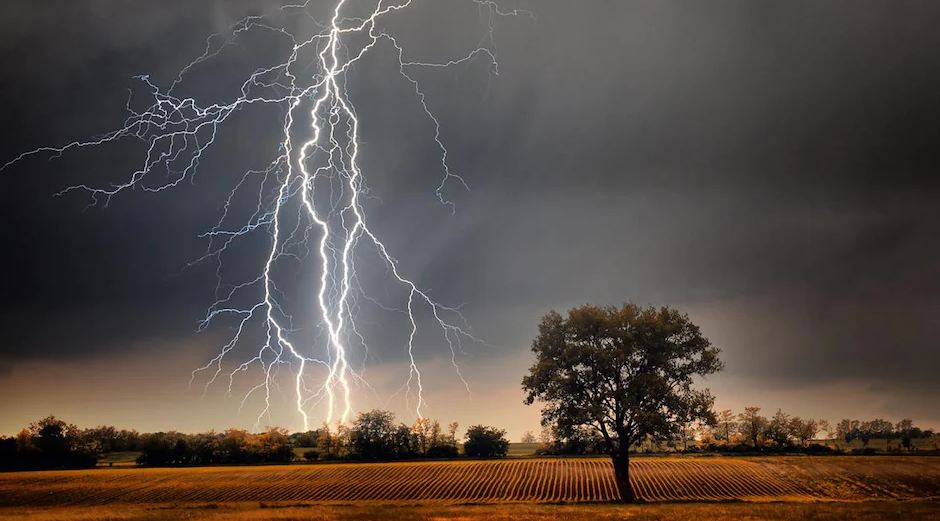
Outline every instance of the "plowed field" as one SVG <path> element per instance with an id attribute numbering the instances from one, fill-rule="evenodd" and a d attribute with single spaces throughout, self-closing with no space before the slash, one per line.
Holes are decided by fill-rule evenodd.
<path id="1" fill-rule="evenodd" d="M 101 505 L 127 503 L 175 503 L 275 502 L 355 503 L 361 502 L 454 504 L 459 503 L 554 502 L 610 501 L 617 498 L 610 461 L 598 458 L 489 460 L 483 461 L 422 462 L 157 469 L 106 469 L 10 473 L 0 474 L 0 506 Z M 647 501 L 717 501 L 722 500 L 765 501 L 793 501 L 940 498 L 940 458 L 918 457 L 775 457 L 759 458 L 691 457 L 687 458 L 635 458 L 631 464 L 632 481 L 638 496 Z"/>

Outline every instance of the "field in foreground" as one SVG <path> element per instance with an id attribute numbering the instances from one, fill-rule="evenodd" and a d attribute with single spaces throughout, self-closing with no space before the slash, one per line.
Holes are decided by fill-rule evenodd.
<path id="1" fill-rule="evenodd" d="M 609 521 L 625 519 L 635 521 L 869 521 L 924 521 L 940 519 L 940 502 L 923 502 L 878 501 L 857 503 L 670 503 L 640 505 L 594 504 L 571 505 L 527 504 L 438 506 L 385 506 L 363 505 L 348 506 L 292 505 L 277 506 L 253 504 L 161 505 L 124 505 L 105 507 L 97 506 L 87 507 L 75 506 L 19 508 L 0 508 L 0 518 L 11 521 L 174 521 L 178 520 L 221 521 L 254 521 L 267 520 L 290 521 L 394 521 L 398 520 L 529 521 L 551 520 L 578 521 Z"/>
<path id="2" fill-rule="evenodd" d="M 0 507 L 79 505 L 148 504 L 221 504 L 238 502 L 347 504 L 361 503 L 446 505 L 450 504 L 611 501 L 618 498 L 609 460 L 600 458 L 570 458 L 562 459 L 524 459 L 493 461 L 448 461 L 381 463 L 353 463 L 275 466 L 125 469 L 0 473 Z M 940 458 L 907 456 L 897 457 L 817 457 L 796 456 L 790 457 L 689 457 L 635 458 L 631 464 L 631 478 L 639 498 L 646 501 L 799 501 L 923 500 L 940 498 Z"/>

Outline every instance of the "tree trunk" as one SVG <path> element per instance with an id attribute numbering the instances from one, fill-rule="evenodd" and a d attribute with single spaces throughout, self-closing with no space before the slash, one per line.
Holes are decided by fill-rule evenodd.
<path id="1" fill-rule="evenodd" d="M 629 476 L 629 453 L 625 451 L 622 453 L 612 452 L 611 455 L 615 476 L 616 483 L 619 493 L 621 502 L 632 503 L 636 501 Z"/>

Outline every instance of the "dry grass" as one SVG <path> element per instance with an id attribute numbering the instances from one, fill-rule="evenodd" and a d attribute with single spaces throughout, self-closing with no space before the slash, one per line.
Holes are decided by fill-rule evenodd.
<path id="1" fill-rule="evenodd" d="M 618 498 L 609 461 L 598 457 L 491 461 L 419 462 L 151 469 L 105 469 L 0 474 L 0 507 L 89 506 L 162 504 L 191 505 L 244 503 L 358 505 L 418 504 L 436 506 L 465 504 L 609 502 Z M 885 500 L 920 500 L 940 498 L 940 457 L 767 457 L 757 458 L 699 457 L 637 458 L 632 463 L 632 481 L 639 498 L 652 502 L 697 501 L 806 502 Z"/>
<path id="2" fill-rule="evenodd" d="M 940 502 L 865 502 L 861 503 L 700 503 L 629 505 L 601 504 L 577 505 L 520 504 L 473 506 L 346 506 L 300 505 L 273 508 L 256 504 L 194 505 L 185 507 L 169 505 L 86 507 L 0 508 L 0 518 L 10 521 L 168 521 L 172 520 L 227 521 L 254 521 L 267 520 L 290 521 L 394 521 L 398 520 L 529 521 L 543 520 L 586 521 L 630 520 L 639 521 L 758 521 L 848 521 L 935 520 L 940 518 Z"/>

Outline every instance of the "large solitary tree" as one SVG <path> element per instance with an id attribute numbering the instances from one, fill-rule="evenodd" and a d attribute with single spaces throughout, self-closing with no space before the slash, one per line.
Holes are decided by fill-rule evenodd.
<path id="1" fill-rule="evenodd" d="M 622 501 L 632 502 L 635 498 L 629 479 L 629 451 L 631 446 L 648 437 L 658 440 L 671 438 L 679 433 L 683 425 L 696 421 L 714 422 L 713 399 L 708 390 L 693 390 L 693 379 L 720 371 L 719 351 L 684 314 L 670 308 L 643 308 L 630 303 L 619 307 L 602 307 L 587 305 L 571 309 L 566 318 L 553 311 L 544 316 L 532 348 L 537 358 L 522 382 L 527 404 L 542 402 L 542 424 L 553 425 L 562 435 L 584 427 L 596 429 L 602 436 L 614 467 L 616 481 Z"/>

